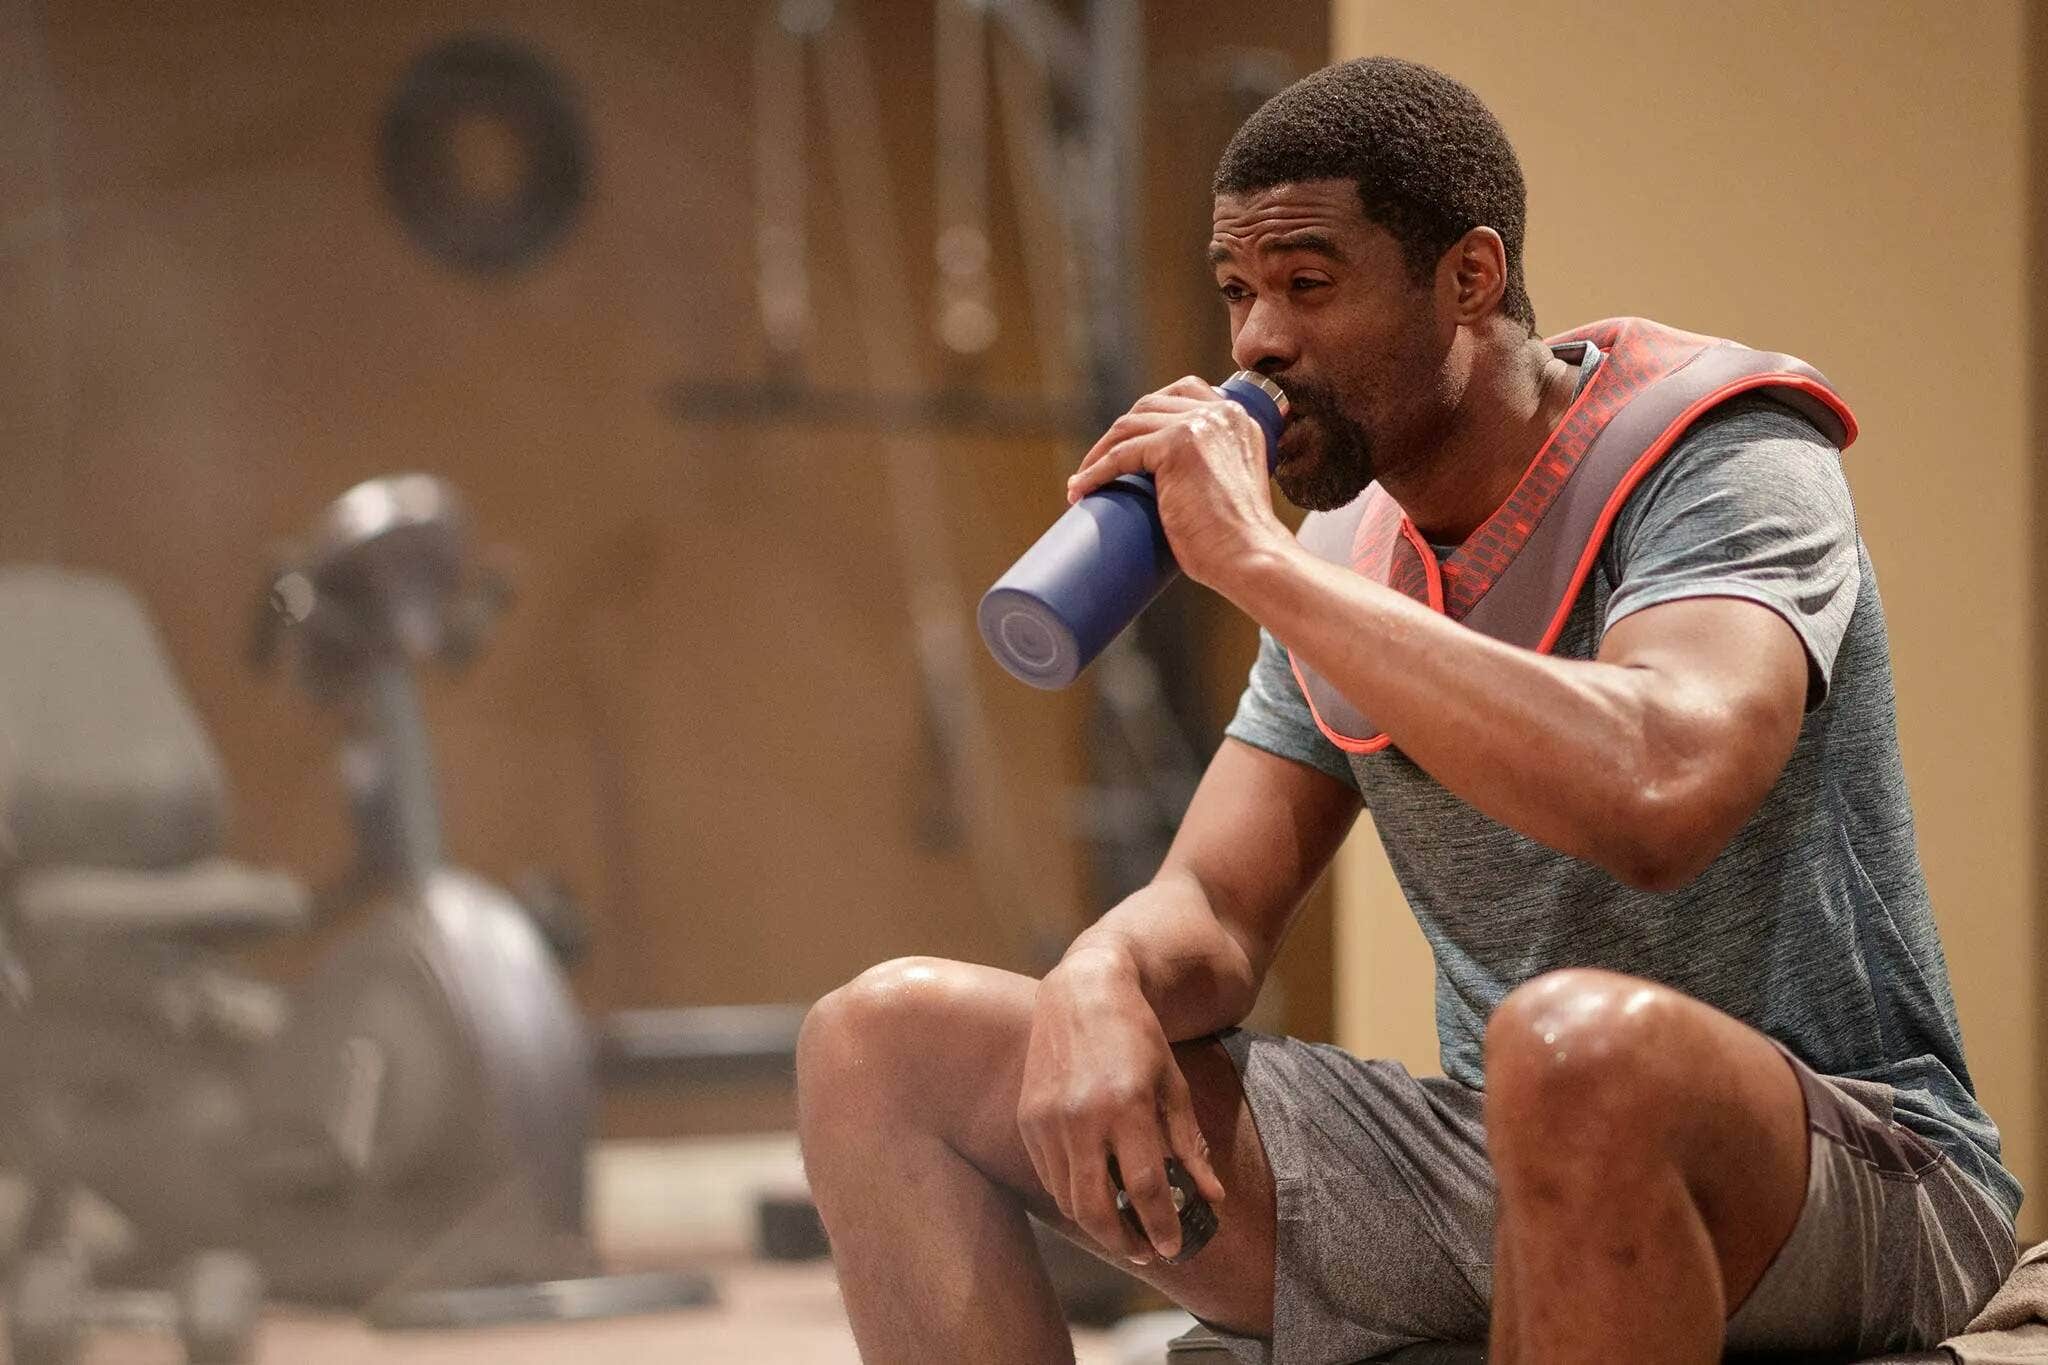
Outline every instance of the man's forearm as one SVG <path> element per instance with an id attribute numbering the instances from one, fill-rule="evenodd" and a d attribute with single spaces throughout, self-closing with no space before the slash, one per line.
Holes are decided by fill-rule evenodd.
<path id="1" fill-rule="evenodd" d="M 1218 919 L 1200 882 L 1184 871 L 1168 870 L 1152 883 L 1128 897 L 1078 936 L 1064 955 L 1059 969 L 1126 973 L 1157 1014 L 1169 1042 L 1201 1037 L 1242 1021 L 1256 1000 L 1264 969 Z"/>
<path id="2" fill-rule="evenodd" d="M 1490 639 L 1351 571 L 1319 561 L 1290 541 L 1259 558 L 1230 588 L 1231 599 L 1371 716 L 1409 758 L 1474 807 L 1541 843 L 1600 865 L 1629 882 L 1655 881 L 1666 874 L 1661 860 L 1704 825 L 1720 778 L 1710 747 L 1699 742 L 1713 727 L 1693 701 L 1649 669 L 1553 658 Z"/>

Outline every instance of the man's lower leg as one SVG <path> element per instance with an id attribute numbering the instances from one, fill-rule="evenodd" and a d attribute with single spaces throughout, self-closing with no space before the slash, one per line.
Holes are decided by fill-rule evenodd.
<path id="1" fill-rule="evenodd" d="M 807 1177 L 831 1239 L 841 1291 L 863 1361 L 870 1365 L 910 1365 L 930 1361 L 1027 1362 L 1071 1362 L 1073 1344 L 1021 1205 L 1012 1193 L 990 1180 L 942 1139 L 906 1121 L 880 1122 L 872 1111 L 837 1112 L 824 1121 L 810 1114 L 802 1120 Z"/>
<path id="2" fill-rule="evenodd" d="M 1680 1365 L 1709 1365 L 1720 1360 L 1726 1318 L 1720 1267 L 1710 1235 L 1676 1167 L 1648 1165 L 1632 1171 L 1565 1160 L 1536 1162 L 1503 1172 L 1500 1213 L 1496 1236 L 1496 1280 L 1512 1285 L 1511 1293 L 1496 1296 L 1489 1359 L 1496 1365 L 1565 1365 L 1569 1362 L 1654 1361 Z"/>

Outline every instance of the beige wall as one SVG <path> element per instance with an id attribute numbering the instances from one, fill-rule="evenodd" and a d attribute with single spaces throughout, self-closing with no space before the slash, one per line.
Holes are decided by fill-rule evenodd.
<path id="1" fill-rule="evenodd" d="M 2029 230 L 2022 0 L 1882 5 L 1734 0 L 1711 6 L 1668 0 L 1619 6 L 1588 0 L 1471 12 L 1435 5 L 1355 0 L 1335 5 L 1336 56 L 1387 52 L 1436 64 L 1473 86 L 1501 118 L 1523 159 L 1531 203 L 1527 277 L 1545 331 L 1630 312 L 1801 354 L 1828 372 L 1857 408 L 1865 434 L 1847 458 L 1864 534 L 1882 581 L 1894 647 L 1902 739 L 1925 861 L 1980 1094 L 2006 1134 L 2009 1162 L 2032 1189 L 2044 1186 L 2040 1077 L 2038 802 L 2031 782 L 2038 703 L 2030 651 L 2036 603 L 2025 249 Z M 1432 1063 L 1426 954 L 1368 832 L 1347 848 L 1338 876 L 1339 1034 L 1347 1046 Z M 2048 1232 L 2040 1199 L 2023 1220 L 2034 1237 Z"/>

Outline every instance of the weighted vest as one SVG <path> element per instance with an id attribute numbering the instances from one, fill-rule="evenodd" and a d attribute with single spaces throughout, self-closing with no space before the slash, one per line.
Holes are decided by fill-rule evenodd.
<path id="1" fill-rule="evenodd" d="M 1808 417 L 1837 449 L 1848 447 L 1858 430 L 1852 413 L 1821 373 L 1800 360 L 1632 317 L 1597 322 L 1548 340 L 1554 354 L 1582 363 L 1589 341 L 1604 357 L 1505 503 L 1442 563 L 1395 500 L 1374 483 L 1343 509 L 1308 516 L 1298 541 L 1318 557 L 1351 568 L 1495 639 L 1547 653 L 1553 648 L 1611 527 L 1628 496 L 1700 416 L 1738 394 L 1762 390 Z M 1297 657 L 1290 657 L 1293 670 L 1322 733 L 1349 754 L 1373 754 L 1391 742 L 1357 706 Z"/>

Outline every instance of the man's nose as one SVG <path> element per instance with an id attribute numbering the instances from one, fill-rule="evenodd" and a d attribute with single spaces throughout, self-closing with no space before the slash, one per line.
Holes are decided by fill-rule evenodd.
<path id="1" fill-rule="evenodd" d="M 1255 299 L 1232 343 L 1232 358 L 1237 368 L 1267 375 L 1280 373 L 1293 364 L 1298 354 L 1298 347 L 1285 325 L 1282 310 L 1261 299 Z"/>

